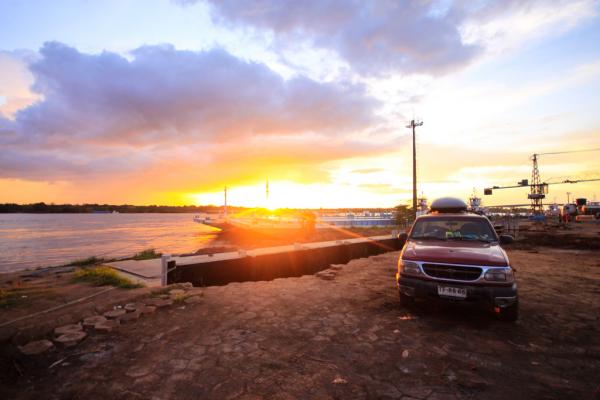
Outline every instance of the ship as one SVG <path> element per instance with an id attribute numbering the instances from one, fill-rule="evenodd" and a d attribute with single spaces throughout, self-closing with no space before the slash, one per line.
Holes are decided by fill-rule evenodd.
<path id="1" fill-rule="evenodd" d="M 394 213 L 390 212 L 373 213 L 366 210 L 361 213 L 343 213 L 320 215 L 310 212 L 282 215 L 263 213 L 257 213 L 237 215 L 229 215 L 227 207 L 227 189 L 225 186 L 223 212 L 219 214 L 197 215 L 193 217 L 194 222 L 225 230 L 236 228 L 251 230 L 300 230 L 309 228 L 322 229 L 341 227 L 341 228 L 356 227 L 391 227 L 397 224 Z M 266 193 L 268 202 L 269 188 L 267 180 Z"/>
<path id="2" fill-rule="evenodd" d="M 486 210 L 485 208 L 481 206 L 482 201 L 481 197 L 477 196 L 475 189 L 472 194 L 469 198 L 468 205 L 468 211 L 472 212 L 477 214 L 484 215 L 486 214 Z"/>

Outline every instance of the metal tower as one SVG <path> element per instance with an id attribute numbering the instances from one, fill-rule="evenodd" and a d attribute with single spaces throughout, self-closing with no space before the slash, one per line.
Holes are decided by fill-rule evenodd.
<path id="1" fill-rule="evenodd" d="M 532 180 L 530 187 L 530 193 L 528 197 L 531 201 L 531 212 L 535 215 L 543 213 L 543 205 L 542 201 L 545 197 L 545 188 L 548 186 L 541 183 L 539 173 L 538 164 L 537 160 L 538 154 L 533 154 L 532 159 L 533 163 Z"/>

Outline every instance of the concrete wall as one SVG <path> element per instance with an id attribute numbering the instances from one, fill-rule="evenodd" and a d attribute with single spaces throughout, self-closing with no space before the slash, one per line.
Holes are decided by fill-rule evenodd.
<path id="1" fill-rule="evenodd" d="M 344 264 L 353 259 L 366 257 L 390 251 L 395 251 L 401 249 L 404 243 L 392 238 L 375 241 L 366 241 L 358 243 L 337 244 L 325 247 L 306 248 L 298 250 L 290 246 L 290 250 L 272 254 L 253 256 L 241 256 L 235 259 L 203 262 L 204 263 L 177 266 L 175 270 L 169 273 L 167 279 L 168 284 L 180 282 L 191 282 L 196 286 L 221 285 L 234 282 L 269 280 L 286 277 L 295 277 L 314 273 L 326 269 L 333 264 Z"/>

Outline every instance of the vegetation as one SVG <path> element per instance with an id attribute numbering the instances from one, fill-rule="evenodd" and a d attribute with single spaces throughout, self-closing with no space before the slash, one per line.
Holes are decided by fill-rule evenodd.
<path id="1" fill-rule="evenodd" d="M 152 247 L 151 249 L 147 249 L 142 251 L 138 253 L 133 256 L 133 260 L 142 260 L 153 259 L 161 257 L 162 253 L 157 253 Z"/>
<path id="2" fill-rule="evenodd" d="M 101 267 L 87 268 L 83 268 L 75 271 L 73 280 L 77 282 L 85 282 L 90 283 L 96 286 L 102 286 L 109 285 L 126 289 L 143 287 L 143 285 L 135 283 L 128 279 L 120 275 L 114 270 L 108 267 Z"/>
<path id="3" fill-rule="evenodd" d="M 83 259 L 77 260 L 76 260 L 66 265 L 71 266 L 88 266 L 98 264 L 107 261 L 102 258 L 98 258 L 94 256 Z"/>
<path id="4" fill-rule="evenodd" d="M 6 309 L 26 305 L 30 303 L 32 299 L 41 298 L 48 298 L 56 296 L 54 289 L 35 287 L 30 287 L 18 285 L 18 286 L 13 285 L 13 287 L 11 288 L 0 289 L 0 309 Z"/>
<path id="5" fill-rule="evenodd" d="M 412 208 L 407 205 L 399 205 L 395 207 L 395 213 L 396 223 L 401 227 L 409 227 L 413 221 Z"/>
<path id="6" fill-rule="evenodd" d="M 0 308 L 5 308 L 10 306 L 14 304 L 15 300 L 14 296 L 12 295 L 11 294 L 8 290 L 0 289 Z"/>
<path id="7" fill-rule="evenodd" d="M 127 205 L 91 204 L 48 204 L 41 202 L 42 203 L 24 204 L 8 203 L 0 204 L 0 213 L 88 213 L 101 212 L 106 213 L 114 211 L 120 213 L 218 213 L 222 207 L 212 206 L 196 206 L 192 205 L 182 206 L 171 206 L 149 205 L 145 206 Z M 229 207 L 230 211 L 234 212 L 238 211 L 237 207 Z"/>

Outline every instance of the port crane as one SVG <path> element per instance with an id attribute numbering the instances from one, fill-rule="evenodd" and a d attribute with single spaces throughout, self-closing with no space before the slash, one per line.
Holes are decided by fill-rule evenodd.
<path id="1" fill-rule="evenodd" d="M 600 151 L 600 148 L 596 148 L 592 149 L 538 153 L 534 153 L 530 158 L 532 162 L 532 178 L 530 183 L 528 179 L 523 179 L 515 185 L 503 186 L 494 186 L 484 189 L 484 195 L 492 195 L 493 190 L 501 189 L 520 188 L 530 186 L 530 193 L 528 194 L 528 198 L 531 202 L 531 210 L 532 214 L 537 215 L 542 214 L 543 208 L 543 200 L 548 192 L 548 186 L 558 184 L 571 184 L 583 182 L 600 181 L 600 178 L 584 179 L 567 179 L 557 182 L 553 182 L 549 183 L 541 181 L 538 166 L 538 156 L 566 154 Z"/>

